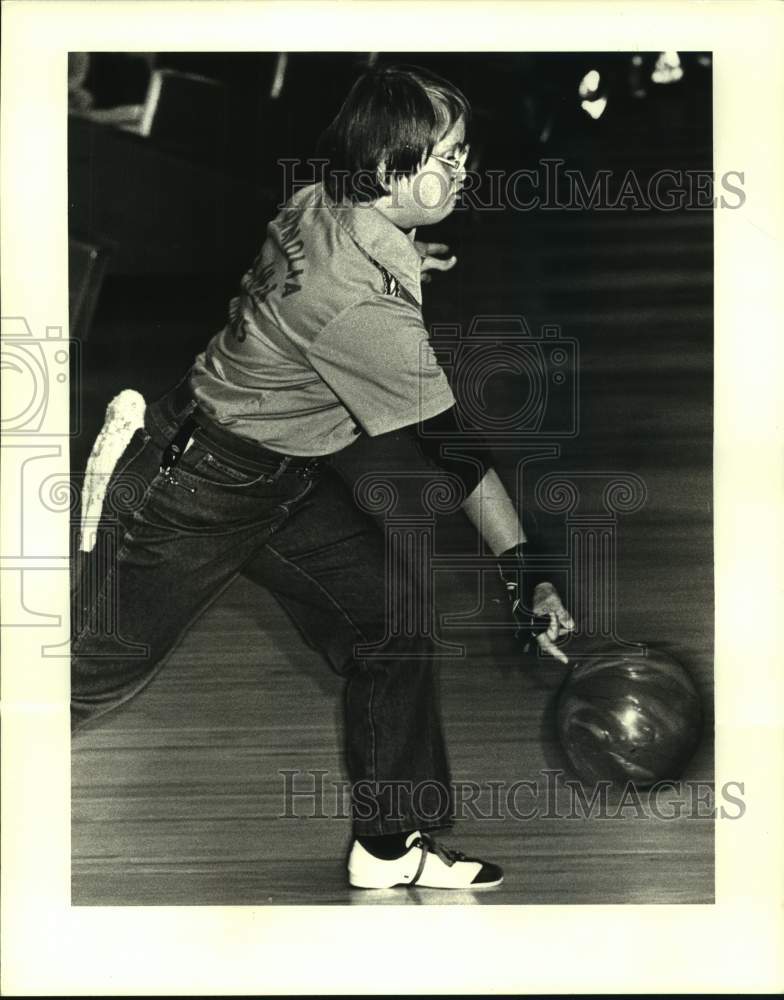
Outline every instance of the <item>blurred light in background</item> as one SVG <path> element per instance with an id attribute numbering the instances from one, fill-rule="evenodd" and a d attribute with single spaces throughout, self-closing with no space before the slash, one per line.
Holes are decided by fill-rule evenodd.
<path id="1" fill-rule="evenodd" d="M 276 100 L 280 98 L 285 82 L 286 72 L 288 65 L 288 53 L 278 53 L 276 61 L 273 79 L 270 92 L 270 98 Z"/>
<path id="2" fill-rule="evenodd" d="M 678 52 L 662 52 L 658 57 L 657 61 L 651 76 L 651 80 L 655 83 L 660 84 L 669 84 L 679 81 L 683 76 L 683 70 Z"/>
<path id="3" fill-rule="evenodd" d="M 644 58 L 639 54 L 635 54 L 631 59 L 629 75 L 629 87 L 632 98 L 643 98 L 647 95 L 647 91 L 643 74 Z"/>
<path id="4" fill-rule="evenodd" d="M 593 68 L 584 75 L 578 86 L 578 93 L 581 99 L 581 108 L 595 120 L 601 116 L 607 105 L 607 97 L 600 92 L 602 83 L 600 73 Z"/>
<path id="5" fill-rule="evenodd" d="M 578 87 L 579 96 L 584 99 L 592 99 L 598 92 L 601 79 L 598 70 L 590 70 L 582 79 Z"/>
<path id="6" fill-rule="evenodd" d="M 607 105 L 607 98 L 603 97 L 591 101 L 585 100 L 581 102 L 581 108 L 587 112 L 594 120 L 598 119 L 604 111 Z"/>

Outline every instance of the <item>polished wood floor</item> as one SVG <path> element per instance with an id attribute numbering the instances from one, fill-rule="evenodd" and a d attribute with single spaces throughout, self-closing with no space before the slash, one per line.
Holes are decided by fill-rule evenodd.
<path id="1" fill-rule="evenodd" d="M 474 640 L 472 656 L 441 665 L 442 708 L 455 781 L 479 783 L 483 790 L 475 805 L 444 841 L 503 864 L 507 880 L 498 890 L 445 896 L 433 890 L 356 892 L 345 886 L 344 858 L 349 827 L 339 784 L 346 777 L 338 749 L 341 738 L 341 682 L 300 639 L 274 600 L 246 580 L 239 580 L 196 625 L 156 681 L 129 706 L 76 737 L 73 756 L 73 903 L 77 904 L 201 905 L 336 904 L 710 902 L 713 894 L 713 822 L 691 815 L 686 789 L 676 797 L 683 803 L 683 819 L 656 820 L 642 795 L 647 819 L 630 805 L 618 816 L 618 796 L 609 801 L 605 817 L 568 818 L 573 806 L 560 783 L 558 799 L 546 798 L 547 773 L 564 766 L 551 725 L 553 694 L 562 669 L 515 662 L 512 642 L 498 638 Z M 709 782 L 713 771 L 709 736 L 684 776 Z M 296 772 L 295 787 L 301 791 L 316 788 L 317 773 L 324 772 L 324 795 L 285 800 L 285 772 Z M 629 635 L 645 617 L 643 605 L 656 600 L 656 589 L 642 587 L 638 612 L 627 616 Z M 540 795 L 521 790 L 510 806 L 507 789 L 519 780 L 538 781 Z M 710 662 L 695 648 L 688 665 L 701 664 L 703 682 Z M 677 811 L 666 795 L 659 812 L 670 816 Z M 532 821 L 515 817 L 531 811 L 537 804 L 542 815 Z M 488 782 L 504 783 L 493 801 Z M 665 634 L 679 632 L 677 616 Z"/>
<path id="2" fill-rule="evenodd" d="M 460 254 L 462 271 L 431 285 L 431 321 L 467 323 L 476 313 L 524 314 L 531 324 L 554 321 L 580 344 L 580 434 L 562 445 L 560 456 L 538 463 L 531 484 L 547 473 L 624 471 L 640 477 L 647 489 L 646 504 L 617 522 L 618 633 L 626 639 L 656 643 L 678 657 L 698 684 L 707 718 L 700 747 L 683 776 L 681 817 L 665 820 L 629 807 L 619 816 L 612 800 L 606 817 L 570 818 L 568 798 L 546 799 L 546 775 L 564 766 L 554 727 L 554 698 L 565 670 L 522 657 L 509 632 L 486 629 L 447 634 L 465 640 L 468 655 L 439 665 L 443 715 L 455 781 L 482 783 L 482 797 L 444 842 L 503 864 L 507 878 L 499 890 L 456 895 L 423 890 L 358 892 L 347 889 L 344 864 L 349 828 L 341 795 L 330 786 L 346 779 L 341 756 L 341 682 L 304 642 L 268 593 L 239 578 L 193 627 L 152 685 L 132 703 L 75 737 L 72 759 L 74 905 L 455 904 L 703 903 L 713 901 L 714 824 L 688 797 L 713 779 L 712 395 L 711 218 L 699 213 L 654 216 L 532 213 L 502 223 L 497 216 L 457 219 L 448 234 Z M 178 374 L 203 331 L 183 321 L 100 307 L 92 341 L 85 345 L 84 435 L 75 448 L 78 463 L 110 392 L 129 383 L 157 392 Z M 515 817 L 503 800 L 494 813 L 488 782 L 506 788 L 520 780 L 539 782 L 538 796 L 520 792 L 519 810 L 540 809 L 536 819 Z M 299 796 L 287 810 L 284 772 L 296 772 L 296 788 L 312 787 L 313 772 L 326 772 L 322 816 L 307 816 L 312 800 Z M 446 611 L 467 610 L 473 597 L 469 580 L 456 574 L 441 595 Z M 158 344 L 160 362 L 153 371 L 144 363 L 144 341 Z M 466 528 L 455 523 L 444 530 L 460 543 Z M 500 461 L 502 474 L 512 474 L 515 455 Z M 172 348 L 160 355 L 161 332 Z"/>

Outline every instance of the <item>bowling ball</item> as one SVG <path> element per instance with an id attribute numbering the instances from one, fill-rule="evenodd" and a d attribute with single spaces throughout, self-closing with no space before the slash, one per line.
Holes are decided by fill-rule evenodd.
<path id="1" fill-rule="evenodd" d="M 676 780 L 696 748 L 700 736 L 702 715 L 699 695 L 689 675 L 679 663 L 663 651 L 640 646 L 624 652 L 615 650 L 578 661 L 566 678 L 558 695 L 557 720 L 561 744 L 575 772 L 588 781 L 608 780 L 645 787 L 663 779 Z"/>

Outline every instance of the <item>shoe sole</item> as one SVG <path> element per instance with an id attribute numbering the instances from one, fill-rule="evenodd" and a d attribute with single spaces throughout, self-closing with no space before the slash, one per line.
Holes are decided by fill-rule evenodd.
<path id="1" fill-rule="evenodd" d="M 374 891 L 393 889 L 431 889 L 439 891 L 480 891 L 496 888 L 502 884 L 505 879 L 502 878 L 492 882 L 485 882 L 463 886 L 454 887 L 450 886 L 432 886 L 422 883 L 417 883 L 413 884 L 404 882 L 396 883 L 389 885 L 361 885 L 353 882 L 349 882 L 350 888 L 366 891 Z"/>

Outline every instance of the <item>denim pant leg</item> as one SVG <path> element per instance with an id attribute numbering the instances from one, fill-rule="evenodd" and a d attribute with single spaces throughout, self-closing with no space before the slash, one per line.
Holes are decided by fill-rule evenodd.
<path id="1" fill-rule="evenodd" d="M 96 549 L 83 559 L 72 602 L 72 725 L 73 729 L 129 700 L 151 680 L 186 628 L 236 575 L 246 560 L 291 514 L 296 505 L 313 487 L 313 483 L 290 473 L 271 483 L 260 481 L 257 473 L 240 470 L 219 471 L 207 449 L 197 442 L 192 445 L 169 476 L 160 471 L 162 450 L 177 428 L 177 420 L 152 406 L 148 411 L 145 429 L 137 431 L 110 478 Z"/>
<path id="2" fill-rule="evenodd" d="M 413 634 L 391 634 L 385 566 L 385 539 L 378 526 L 357 509 L 347 488 L 328 470 L 314 492 L 283 527 L 253 556 L 242 572 L 271 590 L 312 646 L 324 653 L 334 670 L 346 678 L 345 707 L 345 733 L 348 774 L 353 787 L 353 824 L 356 833 L 365 835 L 444 827 L 450 821 L 452 812 L 450 773 L 440 720 L 431 641 L 425 628 Z M 363 645 L 383 645 L 383 656 L 360 650 Z"/>

